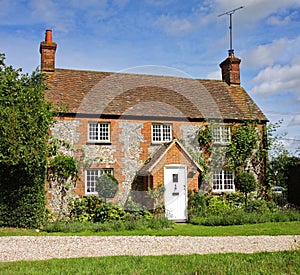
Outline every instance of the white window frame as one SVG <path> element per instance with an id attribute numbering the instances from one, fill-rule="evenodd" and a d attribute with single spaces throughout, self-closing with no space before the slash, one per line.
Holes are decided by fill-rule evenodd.
<path id="1" fill-rule="evenodd" d="M 153 123 L 151 127 L 151 137 L 152 143 L 160 143 L 171 142 L 172 140 L 172 124 L 154 123 Z M 167 129 L 167 134 L 169 137 L 167 138 L 165 137 L 166 131 Z"/>
<path id="2" fill-rule="evenodd" d="M 95 191 L 96 182 L 97 180 L 102 174 L 109 173 L 112 175 L 113 175 L 113 169 L 111 168 L 101 168 L 97 169 L 87 169 L 85 172 L 85 194 L 90 195 L 95 195 L 99 194 Z M 88 189 L 92 188 L 93 190 L 91 191 Z"/>
<path id="3" fill-rule="evenodd" d="M 88 142 L 91 142 L 96 143 L 94 142 L 109 143 L 110 141 L 110 123 L 106 122 L 88 122 Z M 91 128 L 94 127 L 94 130 Z"/>
<path id="4" fill-rule="evenodd" d="M 217 126 L 213 126 L 212 131 L 212 139 L 214 144 L 226 144 L 230 143 L 231 139 L 231 130 L 229 125 L 221 125 Z"/>
<path id="5" fill-rule="evenodd" d="M 234 192 L 235 190 L 234 179 L 234 175 L 233 171 L 227 170 L 216 170 L 214 171 L 213 172 L 212 187 L 212 191 L 215 192 Z"/>

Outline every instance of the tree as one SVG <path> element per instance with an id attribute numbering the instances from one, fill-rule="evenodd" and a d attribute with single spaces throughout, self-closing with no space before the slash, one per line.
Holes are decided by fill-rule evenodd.
<path id="1" fill-rule="evenodd" d="M 277 185 L 287 187 L 288 176 L 289 172 L 289 168 L 295 166 L 299 161 L 299 155 L 297 158 L 298 151 L 299 149 L 294 152 L 294 154 L 290 152 L 286 149 L 284 144 L 282 141 L 285 137 L 287 133 L 280 134 L 276 134 L 276 130 L 279 128 L 282 123 L 281 120 L 276 123 L 269 125 L 268 130 L 268 142 L 269 152 L 267 166 L 267 185 L 269 189 L 272 185 Z"/>
<path id="2" fill-rule="evenodd" d="M 257 187 L 257 182 L 253 174 L 249 172 L 242 172 L 238 174 L 237 174 L 235 178 L 235 184 L 238 189 L 245 194 L 245 206 L 247 206 L 247 201 L 248 193 L 255 191 Z"/>
<path id="3" fill-rule="evenodd" d="M 35 227 L 39 226 L 42 222 L 45 215 L 45 192 L 46 162 L 49 150 L 48 140 L 50 135 L 49 131 L 49 127 L 53 121 L 54 111 L 52 105 L 45 100 L 44 91 L 46 87 L 43 81 L 43 77 L 40 72 L 36 71 L 30 75 L 26 74 L 22 74 L 21 69 L 15 69 L 11 66 L 5 65 L 5 56 L 0 53 L 0 199 L 0 226 Z"/>
<path id="4" fill-rule="evenodd" d="M 118 190 L 118 182 L 111 174 L 105 173 L 106 174 L 102 174 L 97 180 L 96 185 L 96 192 L 98 192 L 99 197 L 101 197 L 105 199 L 105 202 L 107 198 L 113 198 Z"/>

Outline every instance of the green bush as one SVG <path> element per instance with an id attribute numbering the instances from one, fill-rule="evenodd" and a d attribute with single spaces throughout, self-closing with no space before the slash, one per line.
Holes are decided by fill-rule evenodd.
<path id="1" fill-rule="evenodd" d="M 254 173 L 247 172 L 244 172 L 237 174 L 235 178 L 235 184 L 238 189 L 239 190 L 245 194 L 245 206 L 247 205 L 247 201 L 248 193 L 253 192 L 256 190 L 257 186 L 257 182 L 253 174 Z"/>
<path id="2" fill-rule="evenodd" d="M 50 150 L 48 141 L 50 137 L 49 127 L 53 121 L 54 112 L 50 103 L 46 101 L 44 94 L 45 86 L 42 75 L 37 70 L 31 74 L 22 74 L 21 70 L 5 64 L 5 56 L 0 53 L 0 154 L 0 226 L 21 227 L 38 227 L 44 222 L 45 216 L 45 207 L 46 201 L 44 188 L 46 175 L 46 161 Z"/>
<path id="3" fill-rule="evenodd" d="M 268 203 L 264 200 L 250 200 L 245 208 L 245 211 L 249 212 L 264 213 L 269 212 L 270 210 L 269 206 L 268 208 Z"/>
<path id="4" fill-rule="evenodd" d="M 94 218 L 96 214 L 97 209 L 101 207 L 103 202 L 98 196 L 88 196 L 86 197 L 80 198 L 76 198 L 70 201 L 69 205 L 70 217 L 69 217 L 71 221 L 82 221 L 80 222 L 94 221 Z"/>
<path id="5" fill-rule="evenodd" d="M 205 195 L 201 192 L 195 192 L 197 193 L 189 194 L 188 205 L 188 216 L 190 217 L 202 215 L 205 211 L 206 207 L 206 200 Z"/>
<path id="6" fill-rule="evenodd" d="M 214 214 L 203 216 L 197 217 L 193 217 L 190 221 L 190 223 L 197 225 L 216 226 L 249 224 L 271 222 L 277 222 L 300 221 L 300 212 L 295 210 L 282 210 L 275 212 L 266 211 L 261 213 L 257 212 L 247 212 L 242 209 L 236 209 L 228 211 L 224 211 L 222 215 L 212 215 Z"/>
<path id="7" fill-rule="evenodd" d="M 82 198 L 76 198 L 71 201 L 69 205 L 70 215 L 70 221 L 79 221 L 86 222 L 90 221 L 95 222 L 102 222 L 114 220 L 122 220 L 126 217 L 126 213 L 124 209 L 112 203 L 106 203 L 101 200 L 98 196 L 89 196 Z"/>
<path id="8" fill-rule="evenodd" d="M 98 207 L 96 207 L 94 215 L 92 221 L 95 222 L 102 222 L 118 220 L 124 220 L 126 213 L 124 209 L 115 205 L 111 203 L 103 203 Z"/>
<path id="9" fill-rule="evenodd" d="M 208 203 L 207 210 L 206 208 L 207 213 L 214 215 L 220 215 L 224 213 L 224 211 L 228 211 L 232 208 L 226 199 L 226 197 L 222 195 L 221 196 L 215 195 L 208 197 Z"/>
<path id="10" fill-rule="evenodd" d="M 104 174 L 102 174 L 97 180 L 96 184 L 96 188 L 95 188 L 99 195 L 99 197 L 104 198 L 105 202 L 107 198 L 114 198 L 114 197 L 118 190 L 118 182 L 114 177 L 113 175 L 106 173 Z"/>

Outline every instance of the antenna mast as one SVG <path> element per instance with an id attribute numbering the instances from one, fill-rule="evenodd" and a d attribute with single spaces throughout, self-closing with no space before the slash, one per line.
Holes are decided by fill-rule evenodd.
<path id="1" fill-rule="evenodd" d="M 235 12 L 236 11 L 240 9 L 244 8 L 244 6 L 241 6 L 241 7 L 234 9 L 230 11 L 228 11 L 217 16 L 219 17 L 225 15 L 229 15 L 230 17 L 230 23 L 229 27 L 230 31 L 230 48 L 228 52 L 229 52 L 229 56 L 233 55 L 234 53 L 234 51 L 232 47 L 232 16 Z"/>

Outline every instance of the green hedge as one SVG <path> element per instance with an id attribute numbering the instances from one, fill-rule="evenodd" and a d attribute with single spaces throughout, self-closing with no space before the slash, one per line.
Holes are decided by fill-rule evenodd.
<path id="1" fill-rule="evenodd" d="M 45 216 L 45 206 L 46 202 L 45 197 L 45 172 L 42 167 L 34 169 L 30 174 L 25 167 L 20 166 L 8 167 L 4 165 L 0 165 L 0 175 L 5 175 L 1 177 L 0 188 L 0 226 L 36 228 L 40 226 L 44 222 Z"/>

